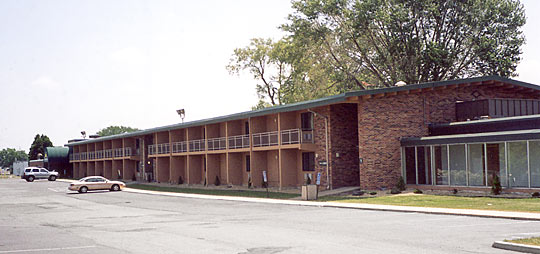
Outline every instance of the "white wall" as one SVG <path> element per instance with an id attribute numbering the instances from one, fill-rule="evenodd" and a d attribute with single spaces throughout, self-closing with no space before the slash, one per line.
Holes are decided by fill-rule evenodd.
<path id="1" fill-rule="evenodd" d="M 19 176 L 23 173 L 25 168 L 28 167 L 28 161 L 16 161 L 18 162 L 14 162 L 13 167 L 13 174 Z"/>

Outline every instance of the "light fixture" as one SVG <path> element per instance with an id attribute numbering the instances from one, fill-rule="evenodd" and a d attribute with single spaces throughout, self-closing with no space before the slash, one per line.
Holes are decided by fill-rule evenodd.
<path id="1" fill-rule="evenodd" d="M 182 123 L 184 122 L 185 114 L 185 109 L 179 109 L 175 111 L 177 112 L 177 114 L 181 117 L 182 121 Z"/>
<path id="2" fill-rule="evenodd" d="M 86 131 L 81 131 L 81 134 L 84 140 L 86 137 Z"/>

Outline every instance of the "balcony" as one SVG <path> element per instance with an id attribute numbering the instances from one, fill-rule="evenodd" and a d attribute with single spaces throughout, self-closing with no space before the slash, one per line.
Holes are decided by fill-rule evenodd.
<path id="1" fill-rule="evenodd" d="M 245 134 L 247 135 L 243 135 L 233 136 L 228 138 L 228 148 L 231 149 L 249 148 L 250 144 L 249 140 L 249 134 Z"/>
<path id="2" fill-rule="evenodd" d="M 174 142 L 172 145 L 172 152 L 175 153 L 182 153 L 187 152 L 187 142 L 183 141 L 184 142 Z"/>
<path id="3" fill-rule="evenodd" d="M 130 147 L 127 147 L 123 148 L 124 155 L 125 157 L 129 157 L 132 156 L 132 148 Z"/>
<path id="4" fill-rule="evenodd" d="M 104 158 L 112 158 L 113 156 L 113 151 L 112 149 L 108 149 L 103 151 L 104 153 Z"/>
<path id="5" fill-rule="evenodd" d="M 103 150 L 99 150 L 97 151 L 96 152 L 96 159 L 103 159 L 104 157 L 104 152 Z"/>
<path id="6" fill-rule="evenodd" d="M 123 157 L 123 148 L 115 148 L 117 149 L 113 149 L 114 156 L 115 158 L 122 157 Z"/>
<path id="7" fill-rule="evenodd" d="M 282 145 L 295 144 L 314 143 L 313 134 L 313 130 L 312 130 L 290 129 L 292 130 L 285 130 L 281 131 L 281 143 Z"/>
<path id="8" fill-rule="evenodd" d="M 87 152 L 83 152 L 81 153 L 80 154 L 80 160 L 87 160 Z"/>
<path id="9" fill-rule="evenodd" d="M 170 152 L 170 147 L 169 143 L 162 143 L 164 144 L 160 144 L 150 145 L 148 146 L 149 154 L 149 155 L 164 154 L 169 154 Z"/>
<path id="10" fill-rule="evenodd" d="M 278 145 L 278 131 L 272 131 L 274 132 L 257 133 L 252 135 L 253 143 L 253 147 L 260 147 Z"/>
<path id="11" fill-rule="evenodd" d="M 211 151 L 218 150 L 222 150 L 226 149 L 226 145 L 227 139 L 226 137 L 222 137 L 220 138 L 215 138 L 209 139 L 207 140 L 208 144 L 208 150 Z"/>
<path id="12" fill-rule="evenodd" d="M 192 152 L 204 151 L 205 149 L 205 140 L 203 139 L 199 140 L 195 140 L 191 141 L 188 142 L 189 146 L 189 151 Z"/>

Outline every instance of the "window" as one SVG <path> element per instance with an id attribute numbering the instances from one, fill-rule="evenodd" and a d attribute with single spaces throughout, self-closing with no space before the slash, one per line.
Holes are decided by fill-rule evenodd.
<path id="1" fill-rule="evenodd" d="M 48 173 L 49 172 L 45 169 L 41 169 L 40 172 L 44 173 Z"/>
<path id="2" fill-rule="evenodd" d="M 302 167 L 303 171 L 314 171 L 315 169 L 315 153 L 313 152 L 309 152 L 305 153 L 302 153 Z"/>
<path id="3" fill-rule="evenodd" d="M 313 113 L 309 112 L 306 112 L 301 114 L 301 126 L 302 130 L 312 130 L 313 128 Z"/>
<path id="4" fill-rule="evenodd" d="M 467 186 L 466 171 L 466 162 L 465 145 L 449 145 L 449 151 L 450 159 L 449 157 L 450 165 L 450 185 Z"/>
<path id="5" fill-rule="evenodd" d="M 447 185 L 448 183 L 448 159 L 447 148 L 446 144 L 441 146 L 436 146 L 434 147 L 435 177 L 436 185 Z"/>
<path id="6" fill-rule="evenodd" d="M 506 171 L 505 144 L 503 143 L 495 143 L 493 144 L 486 144 L 487 160 L 488 185 L 491 186 L 495 175 L 499 176 L 501 185 L 507 188 L 508 182 Z"/>
<path id="7" fill-rule="evenodd" d="M 540 187 L 540 141 L 530 141 L 529 144 L 529 154 L 530 172 L 531 176 L 530 177 L 531 187 L 536 188 Z"/>
<path id="8" fill-rule="evenodd" d="M 468 156 L 469 170 L 468 175 L 469 179 L 468 180 L 469 186 L 486 186 L 485 179 L 486 181 L 485 169 L 484 146 L 484 144 L 468 144 Z"/>
<path id="9" fill-rule="evenodd" d="M 246 163 L 245 168 L 246 168 L 246 172 L 250 172 L 250 156 L 248 156 L 250 155 L 246 156 L 246 161 L 245 159 Z"/>
<path id="10" fill-rule="evenodd" d="M 31 170 L 32 169 L 29 168 L 25 169 L 25 172 L 31 172 Z"/>
<path id="11" fill-rule="evenodd" d="M 246 121 L 245 124 L 245 134 L 249 134 L 249 122 Z"/>
<path id="12" fill-rule="evenodd" d="M 418 184 L 430 184 L 432 183 L 431 178 L 431 160 L 430 147 L 424 147 L 420 146 L 418 147 L 417 148 L 417 157 L 418 179 Z"/>
<path id="13" fill-rule="evenodd" d="M 416 166 L 415 151 L 415 147 L 406 147 L 405 150 L 405 166 L 406 164 L 405 179 L 407 184 L 416 184 Z"/>
<path id="14" fill-rule="evenodd" d="M 523 142 L 508 142 L 508 174 L 510 187 L 528 187 L 528 172 L 527 149 L 527 142 L 523 141 Z"/>
<path id="15" fill-rule="evenodd" d="M 39 169 L 33 169 L 32 172 L 39 172 Z"/>

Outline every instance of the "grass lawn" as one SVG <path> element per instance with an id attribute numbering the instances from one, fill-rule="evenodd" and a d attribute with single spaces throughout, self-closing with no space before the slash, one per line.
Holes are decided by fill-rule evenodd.
<path id="1" fill-rule="evenodd" d="M 427 207 L 447 208 L 470 209 L 509 211 L 528 212 L 540 213 L 540 198 L 527 198 L 515 199 L 501 198 L 479 197 L 440 196 L 438 195 L 396 195 L 394 196 L 372 197 L 325 197 L 321 198 L 321 201 L 330 201 L 352 203 L 364 203 L 371 204 L 394 205 L 406 206 Z"/>
<path id="2" fill-rule="evenodd" d="M 540 246 L 540 237 L 535 237 L 531 238 L 522 239 L 510 240 L 504 240 L 507 242 L 515 243 L 520 244 L 531 245 Z"/>
<path id="3" fill-rule="evenodd" d="M 233 190 L 209 189 L 182 188 L 180 187 L 166 187 L 149 185 L 141 184 L 131 184 L 127 187 L 132 188 L 146 190 L 160 191 L 181 193 L 198 194 L 225 196 L 253 197 L 260 198 L 266 198 L 267 193 L 265 191 Z M 295 198 L 301 195 L 295 194 L 275 192 L 269 192 L 268 195 L 269 198 L 278 199 L 288 199 Z"/>

